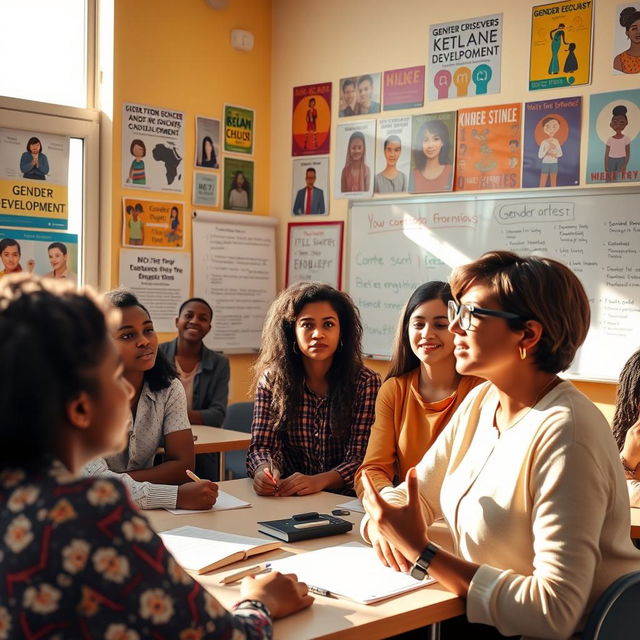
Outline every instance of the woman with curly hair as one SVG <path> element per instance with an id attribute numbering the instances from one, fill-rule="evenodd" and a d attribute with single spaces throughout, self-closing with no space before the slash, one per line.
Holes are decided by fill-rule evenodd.
<path id="1" fill-rule="evenodd" d="M 375 399 L 381 382 L 378 374 L 363 366 L 361 351 L 362 327 L 357 309 L 347 294 L 321 283 L 302 283 L 291 286 L 281 293 L 271 306 L 263 329 L 261 352 L 254 369 L 255 399 L 251 443 L 247 459 L 247 467 L 258 495 L 307 495 L 324 490 L 353 494 L 353 475 L 363 459 L 374 417 Z"/>

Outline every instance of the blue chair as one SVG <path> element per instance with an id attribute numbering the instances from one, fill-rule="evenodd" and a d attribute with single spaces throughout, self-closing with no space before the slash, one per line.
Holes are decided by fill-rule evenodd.
<path id="1" fill-rule="evenodd" d="M 225 419 L 223 425 L 224 428 L 250 433 L 253 416 L 253 402 L 239 402 L 228 406 Z M 225 479 L 245 478 L 248 476 L 246 468 L 246 451 L 230 451 L 225 453 Z"/>
<path id="2" fill-rule="evenodd" d="M 581 640 L 609 640 L 638 637 L 640 626 L 640 571 L 634 571 L 615 580 L 603 593 L 595 604 L 589 616 Z"/>

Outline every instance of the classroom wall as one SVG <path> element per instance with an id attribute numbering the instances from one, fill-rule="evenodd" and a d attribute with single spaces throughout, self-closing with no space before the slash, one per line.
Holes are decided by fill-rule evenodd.
<path id="1" fill-rule="evenodd" d="M 424 109 L 384 112 L 366 118 L 445 111 L 464 107 L 539 100 L 625 89 L 637 88 L 637 76 L 613 76 L 610 70 L 614 27 L 617 23 L 616 0 L 599 0 L 595 4 L 595 37 L 591 85 L 563 89 L 529 92 L 527 88 L 531 7 L 544 2 L 487 0 L 480 5 L 474 0 L 459 0 L 454 3 L 407 0 L 392 2 L 385 0 L 328 0 L 316 5 L 311 15 L 308 3 L 295 0 L 277 0 L 273 5 L 272 96 L 272 139 L 279 142 L 271 148 L 271 212 L 280 218 L 279 284 L 283 284 L 287 223 L 294 220 L 290 213 L 292 159 L 290 153 L 292 87 L 300 85 L 331 81 L 333 85 L 332 149 L 335 149 L 335 126 L 337 119 L 340 78 L 427 63 L 428 25 L 496 13 L 504 14 L 501 94 L 430 102 L 426 99 Z M 610 420 L 615 402 L 615 385 L 594 383 L 576 382 L 576 386 L 589 395 Z M 347 199 L 331 199 L 329 220 L 347 220 Z M 387 369 L 387 363 L 370 361 L 369 365 L 383 374 Z M 586 139 L 583 135 L 582 164 L 586 163 Z M 330 164 L 332 182 L 335 158 L 332 154 Z M 586 107 L 582 118 L 587 117 Z"/>
<path id="2" fill-rule="evenodd" d="M 227 9 L 216 11 L 210 9 L 204 0 L 116 0 L 114 30 L 114 104 L 111 207 L 111 286 L 118 285 L 118 264 L 122 235 L 122 196 L 183 201 L 188 212 L 192 210 L 191 204 L 196 114 L 221 119 L 224 102 L 253 108 L 256 112 L 254 208 L 256 214 L 268 215 L 270 186 L 271 52 L 271 0 L 231 0 Z M 185 111 L 184 194 L 160 194 L 122 188 L 120 183 L 121 167 L 121 111 L 123 102 L 134 102 Z M 246 401 L 252 355 L 230 356 L 231 370 L 230 402 Z M 250 30 L 255 36 L 255 46 L 252 52 L 235 51 L 230 44 L 230 31 L 235 28 Z M 191 251 L 191 223 L 188 218 L 185 222 L 186 251 Z M 160 334 L 161 340 L 171 339 L 175 334 Z"/>

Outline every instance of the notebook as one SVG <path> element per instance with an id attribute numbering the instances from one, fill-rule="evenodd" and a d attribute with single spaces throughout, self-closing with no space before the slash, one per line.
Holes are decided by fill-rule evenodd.
<path id="1" fill-rule="evenodd" d="M 223 491 L 219 491 L 216 502 L 210 509 L 200 510 L 178 509 L 172 509 L 165 507 L 167 511 L 175 515 L 183 515 L 200 513 L 212 511 L 220 511 L 251 507 L 251 503 L 239 499 Z"/>
<path id="2" fill-rule="evenodd" d="M 321 591 L 328 591 L 330 595 L 337 596 L 365 604 L 370 604 L 423 587 L 434 582 L 431 578 L 419 581 L 406 574 L 395 571 L 381 564 L 373 548 L 354 542 L 303 553 L 270 562 L 272 570 L 284 573 L 294 573 L 299 580 Z"/>
<path id="3" fill-rule="evenodd" d="M 185 569 L 202 574 L 213 570 L 245 559 L 251 556 L 270 551 L 281 547 L 282 542 L 236 535 L 218 531 L 189 526 L 184 526 L 162 532 L 159 534 L 165 545 L 180 565 Z"/>
<path id="4" fill-rule="evenodd" d="M 326 514 L 319 514 L 315 512 L 293 515 L 291 518 L 258 522 L 258 532 L 289 542 L 341 534 L 349 532 L 353 526 L 351 522 Z"/>

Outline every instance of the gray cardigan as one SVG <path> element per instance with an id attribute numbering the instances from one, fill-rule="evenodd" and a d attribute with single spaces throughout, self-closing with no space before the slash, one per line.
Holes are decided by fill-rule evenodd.
<path id="1" fill-rule="evenodd" d="M 202 345 L 201 365 L 201 371 L 195 376 L 193 394 L 193 410 L 200 411 L 205 425 L 214 426 L 222 426 L 227 409 L 230 372 L 228 359 L 222 354 L 213 351 Z M 177 347 L 177 338 L 172 341 L 160 344 L 159 347 L 172 364 L 174 364 Z"/>

